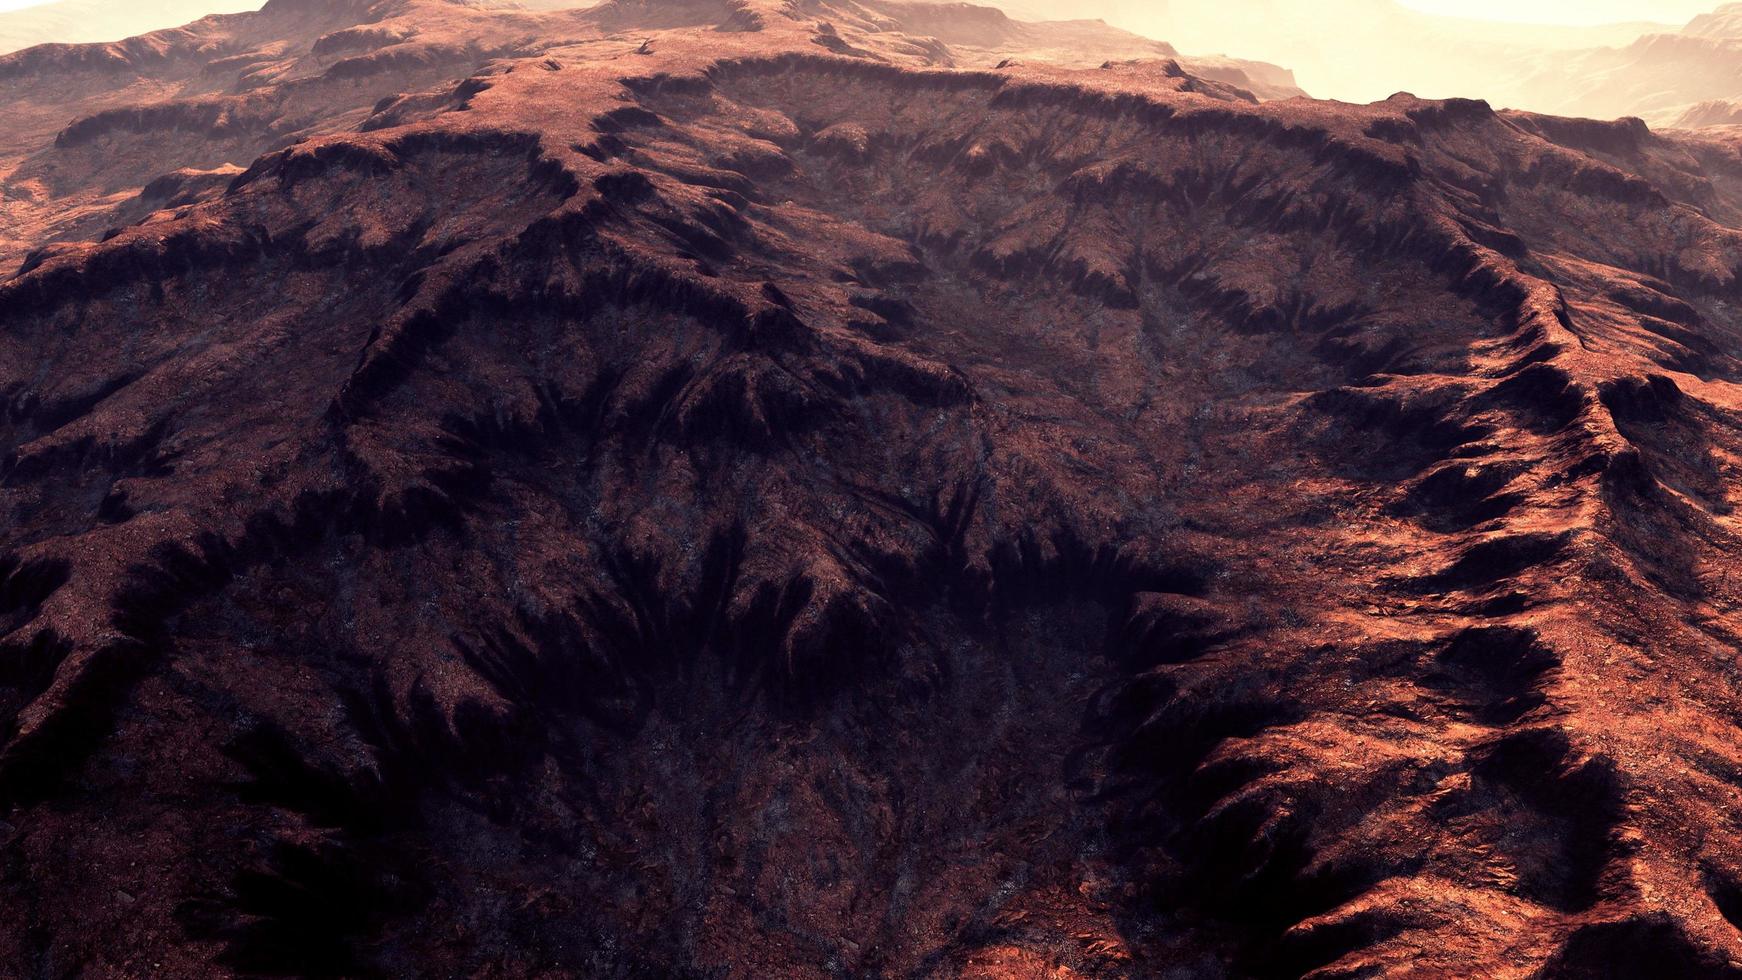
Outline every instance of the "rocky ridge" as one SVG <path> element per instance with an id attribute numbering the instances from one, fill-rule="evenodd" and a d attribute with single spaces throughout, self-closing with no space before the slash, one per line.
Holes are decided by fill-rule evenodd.
<path id="1" fill-rule="evenodd" d="M 0 775 L 0 948 L 32 975 L 905 976 L 1722 976 L 1742 972 L 1735 582 L 1741 162 L 1722 133 L 1697 136 L 1401 97 L 1369 106 L 1273 100 L 1169 58 L 1113 58 L 1081 68 L 996 51 L 1008 21 L 959 6 L 769 0 L 613 1 L 580 13 L 504 12 L 432 0 L 274 0 L 266 10 L 104 48 L 35 49 L 0 61 L 0 84 L 22 102 L 6 184 L 16 268 L 0 289 Z M 266 67 L 260 89 L 235 90 L 235 58 Z M 56 79 L 78 119 L 50 124 Z"/>

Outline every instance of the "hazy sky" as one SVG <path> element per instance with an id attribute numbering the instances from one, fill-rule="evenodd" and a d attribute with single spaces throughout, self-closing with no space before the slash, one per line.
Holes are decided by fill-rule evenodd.
<path id="1" fill-rule="evenodd" d="M 1711 11 L 1724 0 L 1399 0 L 1406 6 L 1429 12 L 1455 16 L 1528 22 L 1586 24 L 1625 21 L 1685 22 L 1698 14 Z"/>
<path id="2" fill-rule="evenodd" d="M 53 3 L 53 0 L 0 0 L 0 13 Z M 243 5 L 262 6 L 265 0 L 213 0 L 212 7 L 214 11 L 232 11 Z M 151 8 L 154 4 L 154 0 L 118 0 L 117 6 L 125 5 L 134 15 L 147 12 L 139 8 Z M 577 5 L 588 1 L 577 0 Z"/>

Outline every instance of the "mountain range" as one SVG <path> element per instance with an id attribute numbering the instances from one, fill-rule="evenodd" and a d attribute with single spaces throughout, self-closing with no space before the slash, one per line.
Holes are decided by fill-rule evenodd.
<path id="1" fill-rule="evenodd" d="M 587 9 L 536 10 L 442 0 L 271 0 L 263 7 L 107 44 L 38 46 L 0 57 L 0 956 L 19 977 L 976 978 L 1732 977 L 1742 975 L 1742 585 L 1734 577 L 1742 417 L 1742 155 L 1732 132 L 1506 111 L 1476 99 L 1315 102 L 1266 63 L 1202 59 L 1096 22 L 1030 23 L 986 7 L 887 0 L 611 0 Z"/>

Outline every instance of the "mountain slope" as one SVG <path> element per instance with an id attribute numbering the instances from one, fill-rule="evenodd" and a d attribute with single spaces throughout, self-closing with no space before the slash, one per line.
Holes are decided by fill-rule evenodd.
<path id="1" fill-rule="evenodd" d="M 0 947 L 30 975 L 903 976 L 1727 976 L 1740 972 L 1739 766 L 1735 554 L 1742 161 L 1726 138 L 1494 111 L 1481 102 L 1269 103 L 1162 58 L 1080 68 L 979 54 L 1032 30 L 963 6 L 767 0 L 615 1 L 583 14 L 497 13 L 429 0 L 273 2 L 262 13 L 132 45 L 0 63 L 0 83 L 45 105 L 46 74 L 100 59 L 109 78 L 65 86 L 81 114 L 171 78 L 182 102 L 14 138 L 20 173 L 60 180 L 12 234 L 31 259 L 0 285 L 0 891 Z M 185 115 L 190 83 L 179 46 L 272 60 L 274 107 L 304 78 L 334 110 L 290 141 Z M 428 47 L 380 58 L 352 90 L 313 46 L 400 44 L 407 27 Z M 96 198 L 169 160 L 203 168 L 131 204 Z M 52 214 L 72 201 L 129 219 L 95 242 Z M 232 172 L 215 157 L 267 146 Z"/>
<path id="2" fill-rule="evenodd" d="M 228 178 L 258 156 L 322 133 L 367 124 L 382 101 L 460 80 L 499 59 L 525 57 L 589 37 L 594 42 L 651 24 L 668 26 L 719 14 L 719 5 L 698 5 L 656 15 L 609 5 L 592 13 L 569 9 L 530 13 L 493 4 L 331 3 L 322 0 L 275 0 L 257 14 L 213 18 L 119 43 L 93 46 L 47 45 L 0 58 L 0 81 L 9 100 L 8 126 L 0 131 L 0 268 L 10 273 L 30 249 L 96 238 L 172 201 L 184 203 L 221 191 Z M 992 66 L 1016 57 L 1060 64 L 1177 60 L 1203 76 L 1273 99 L 1302 95 L 1284 69 L 1233 59 L 1181 59 L 1170 46 L 1092 22 L 1021 24 L 993 10 L 959 5 L 875 3 L 853 7 L 843 30 L 904 33 L 897 53 L 936 66 Z M 843 54 L 875 58 L 836 34 L 827 43 Z"/>

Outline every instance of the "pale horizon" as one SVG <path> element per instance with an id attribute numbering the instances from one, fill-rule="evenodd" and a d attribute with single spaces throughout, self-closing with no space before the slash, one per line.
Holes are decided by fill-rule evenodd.
<path id="1" fill-rule="evenodd" d="M 1009 0 L 1011 7 L 1048 18 L 1093 17 L 1169 43 L 1186 55 L 1222 55 L 1265 62 L 1291 70 L 1299 86 L 1313 97 L 1359 103 L 1373 102 L 1403 91 L 1427 98 L 1466 97 L 1484 99 L 1498 106 L 1554 112 L 1579 110 L 1578 92 L 1543 73 L 1553 59 L 1576 52 L 1626 48 L 1647 33 L 1677 31 L 1696 17 L 1725 7 L 1725 0 L 1327 0 L 1311 5 L 1284 0 Z"/>
<path id="2" fill-rule="evenodd" d="M 1443 16 L 1511 23 L 1538 24 L 1593 25 L 1643 21 L 1647 22 L 1681 24 L 1700 14 L 1711 12 L 1722 3 L 1695 0 L 1553 0 L 1396 0 L 1403 6 L 1423 12 Z"/>

